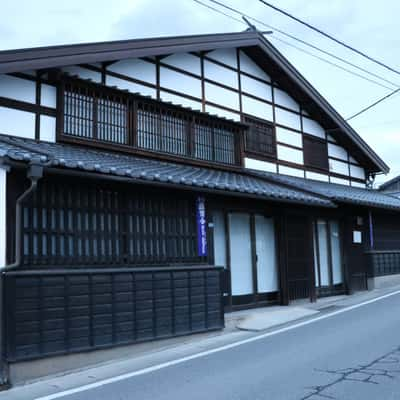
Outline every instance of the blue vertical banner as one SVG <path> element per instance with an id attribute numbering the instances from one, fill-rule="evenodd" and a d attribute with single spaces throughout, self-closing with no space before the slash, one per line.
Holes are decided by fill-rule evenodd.
<path id="1" fill-rule="evenodd" d="M 198 256 L 207 256 L 207 247 L 206 224 L 206 218 L 205 201 L 204 197 L 198 196 L 196 203 L 196 213 L 197 229 L 198 251 Z"/>

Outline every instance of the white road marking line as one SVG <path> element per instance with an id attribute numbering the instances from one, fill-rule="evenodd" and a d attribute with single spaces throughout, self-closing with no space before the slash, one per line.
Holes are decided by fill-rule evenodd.
<path id="1" fill-rule="evenodd" d="M 332 317 L 361 307 L 384 299 L 395 295 L 400 294 L 400 290 L 351 306 L 302 322 L 270 332 L 239 341 L 213 349 L 200 352 L 195 354 L 170 361 L 136 371 L 105 379 L 86 385 L 45 396 L 36 398 L 35 400 L 53 400 L 78 393 L 86 391 L 117 382 L 156 371 L 172 366 L 176 365 L 195 359 L 203 357 L 253 342 L 272 336 L 292 330 Z"/>

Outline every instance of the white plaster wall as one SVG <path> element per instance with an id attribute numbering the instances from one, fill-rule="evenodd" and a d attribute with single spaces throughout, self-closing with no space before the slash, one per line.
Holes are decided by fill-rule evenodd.
<path id="1" fill-rule="evenodd" d="M 349 180 L 344 179 L 335 177 L 330 177 L 330 182 L 332 183 L 344 185 L 349 186 L 350 184 Z"/>
<path id="2" fill-rule="evenodd" d="M 364 179 L 366 178 L 365 174 L 365 170 L 361 167 L 356 166 L 352 165 L 350 165 L 350 173 L 351 177 L 355 178 Z"/>
<path id="3" fill-rule="evenodd" d="M 201 84 L 201 80 L 173 70 L 164 67 L 160 67 L 160 86 L 166 88 L 184 93 L 201 99 L 202 95 Z"/>
<path id="4" fill-rule="evenodd" d="M 348 154 L 346 150 L 342 147 L 334 144 L 328 143 L 328 156 L 338 158 L 347 161 L 348 159 Z"/>
<path id="5" fill-rule="evenodd" d="M 207 53 L 207 57 L 221 62 L 227 65 L 237 69 L 237 56 L 235 47 L 230 49 L 218 49 Z"/>
<path id="6" fill-rule="evenodd" d="M 41 84 L 41 105 L 53 108 L 56 108 L 57 102 L 57 91 L 56 87 L 49 85 L 45 84 Z"/>
<path id="7" fill-rule="evenodd" d="M 259 160 L 246 157 L 244 160 L 246 168 L 264 171 L 268 172 L 272 172 L 276 173 L 277 171 L 277 164 L 269 162 Z"/>
<path id="8" fill-rule="evenodd" d="M 310 171 L 306 171 L 305 174 L 306 178 L 309 179 L 326 182 L 330 181 L 329 180 L 329 176 L 324 174 L 317 173 Z"/>
<path id="9" fill-rule="evenodd" d="M 295 149 L 285 146 L 277 144 L 277 155 L 279 160 L 282 160 L 292 162 L 299 164 L 303 164 L 303 152 L 304 151 Z"/>
<path id="10" fill-rule="evenodd" d="M 78 66 L 70 66 L 66 67 L 63 67 L 61 71 L 66 72 L 71 75 L 77 75 L 82 79 L 90 79 L 95 82 L 100 83 L 101 83 L 101 73 L 96 71 L 89 70 Z"/>
<path id="11" fill-rule="evenodd" d="M 55 143 L 56 141 L 56 118 L 51 116 L 41 115 L 40 118 L 40 140 Z"/>
<path id="12" fill-rule="evenodd" d="M 33 113 L 18 110 L 0 106 L 0 133 L 3 134 L 33 139 L 35 138 L 35 114 Z"/>
<path id="13" fill-rule="evenodd" d="M 107 70 L 115 72 L 123 75 L 141 80 L 149 83 L 156 84 L 156 67 L 153 63 L 139 59 L 128 59 L 126 60 L 122 60 L 110 65 Z"/>
<path id="14" fill-rule="evenodd" d="M 299 133 L 280 127 L 276 127 L 276 137 L 278 142 L 284 143 L 302 148 L 302 137 L 301 133 Z"/>
<path id="15" fill-rule="evenodd" d="M 272 90 L 270 85 L 264 83 L 257 80 L 251 78 L 245 75 L 241 75 L 241 89 L 242 91 L 261 98 L 265 100 L 272 101 Z"/>
<path id="16" fill-rule="evenodd" d="M 1 74 L 0 77 L 0 96 L 8 98 L 27 102 L 31 103 L 35 103 L 36 97 L 36 83 L 29 80 Z"/>
<path id="17" fill-rule="evenodd" d="M 200 58 L 191 54 L 185 53 L 180 54 L 174 54 L 162 59 L 163 63 L 176 67 L 200 76 L 201 74 L 201 67 Z"/>
<path id="18" fill-rule="evenodd" d="M 247 56 L 244 52 L 240 51 L 240 67 L 241 71 L 243 71 L 251 75 L 256 77 L 267 81 L 271 81 L 271 80 L 268 74 L 262 69 L 251 59 Z"/>
<path id="19" fill-rule="evenodd" d="M 121 79 L 110 76 L 106 76 L 106 84 L 109 86 L 115 86 L 120 89 L 124 90 L 125 89 L 133 93 L 139 93 L 142 95 L 147 95 L 156 98 L 156 89 L 152 88 L 142 85 L 131 82 Z"/>
<path id="20" fill-rule="evenodd" d="M 216 85 L 206 82 L 205 85 L 205 96 L 206 100 L 218 104 L 223 105 L 232 109 L 239 111 L 239 97 L 238 93 L 236 93 L 227 89 L 222 88 Z"/>
<path id="21" fill-rule="evenodd" d="M 169 92 L 162 91 L 161 90 L 160 95 L 162 101 L 171 102 L 176 105 L 181 105 L 185 107 L 189 107 L 196 110 L 200 110 L 201 112 L 202 106 L 201 102 L 197 102 L 187 98 L 169 93 Z"/>
<path id="22" fill-rule="evenodd" d="M 298 177 L 304 178 L 304 171 L 301 169 L 294 168 L 285 166 L 283 165 L 279 165 L 278 167 L 278 171 L 280 174 Z"/>
<path id="23" fill-rule="evenodd" d="M 356 187 L 362 188 L 366 188 L 366 185 L 363 183 L 357 182 L 355 181 L 351 181 L 351 186 Z"/>
<path id="24" fill-rule="evenodd" d="M 299 130 L 301 130 L 301 127 L 300 116 L 297 114 L 275 107 L 275 117 L 276 123 Z"/>
<path id="25" fill-rule="evenodd" d="M 242 109 L 244 113 L 255 116 L 261 118 L 265 120 L 272 121 L 273 119 L 273 111 L 272 106 L 266 103 L 257 100 L 248 96 L 242 95 Z"/>
<path id="26" fill-rule="evenodd" d="M 285 107 L 299 112 L 300 111 L 300 107 L 299 105 L 292 97 L 282 90 L 275 88 L 274 89 L 274 101 L 275 103 Z"/>
<path id="27" fill-rule="evenodd" d="M 335 160 L 330 159 L 329 162 L 329 168 L 330 172 L 332 172 L 348 176 L 349 174 L 348 163 L 343 162 Z"/>
<path id="28" fill-rule="evenodd" d="M 6 264 L 6 193 L 7 173 L 6 169 L 0 167 L 0 269 L 4 268 Z"/>
<path id="29" fill-rule="evenodd" d="M 323 127 L 315 121 L 309 118 L 303 117 L 303 131 L 306 133 L 325 139 L 325 131 Z"/>
<path id="30" fill-rule="evenodd" d="M 233 88 L 238 89 L 238 73 L 230 69 L 221 66 L 208 60 L 204 60 L 204 74 L 205 78 L 209 79 L 228 86 Z"/>
<path id="31" fill-rule="evenodd" d="M 222 117 L 236 121 L 240 121 L 240 115 L 214 106 L 206 105 L 205 110 L 207 112 L 213 115 L 218 115 L 216 116 Z"/>

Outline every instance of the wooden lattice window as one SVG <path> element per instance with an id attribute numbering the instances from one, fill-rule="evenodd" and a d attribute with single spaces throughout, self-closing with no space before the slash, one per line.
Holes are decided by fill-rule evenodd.
<path id="1" fill-rule="evenodd" d="M 247 153 L 253 153 L 261 156 L 272 157 L 276 157 L 276 143 L 275 130 L 273 124 L 269 122 L 246 116 L 245 115 L 244 122 L 250 126 L 246 133 L 245 138 L 245 149 Z"/>
<path id="2" fill-rule="evenodd" d="M 304 162 L 306 166 L 325 170 L 329 169 L 327 144 L 326 141 L 316 138 L 307 136 L 303 136 L 303 144 L 304 158 Z"/>

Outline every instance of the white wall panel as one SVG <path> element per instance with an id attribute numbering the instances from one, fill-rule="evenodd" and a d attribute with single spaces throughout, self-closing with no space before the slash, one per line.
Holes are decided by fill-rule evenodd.
<path id="1" fill-rule="evenodd" d="M 331 141 L 332 142 L 336 143 L 336 141 L 333 136 L 332 136 L 329 134 L 327 134 L 327 140 Z"/>
<path id="2" fill-rule="evenodd" d="M 351 186 L 356 187 L 362 188 L 366 188 L 366 184 L 354 181 L 351 181 Z"/>
<path id="3" fill-rule="evenodd" d="M 192 77 L 183 73 L 180 73 L 170 69 L 164 67 L 160 67 L 160 86 L 188 94 L 201 99 L 202 95 L 201 90 L 201 80 L 197 78 Z"/>
<path id="4" fill-rule="evenodd" d="M 162 101 L 171 102 L 176 105 L 181 105 L 185 107 L 189 107 L 195 110 L 197 110 L 201 111 L 202 107 L 202 106 L 201 102 L 198 102 L 181 96 L 175 95 L 161 90 L 160 95 Z"/>
<path id="5" fill-rule="evenodd" d="M 332 172 L 344 175 L 349 175 L 349 172 L 348 163 L 343 162 L 335 160 L 329 159 L 329 170 Z"/>
<path id="6" fill-rule="evenodd" d="M 127 60 L 122 60 L 114 64 L 110 65 L 107 69 L 108 70 L 121 74 L 144 81 L 149 83 L 156 84 L 156 67 L 153 63 L 139 59 L 129 59 Z"/>
<path id="7" fill-rule="evenodd" d="M 219 49 L 212 51 L 209 53 L 207 53 L 207 57 L 221 62 L 232 67 L 237 69 L 237 55 L 236 50 L 237 49 L 234 48 L 230 49 Z"/>
<path id="8" fill-rule="evenodd" d="M 27 102 L 31 103 L 35 103 L 36 97 L 36 83 L 29 80 L 1 74 L 0 77 L 0 96 L 13 99 Z"/>
<path id="9" fill-rule="evenodd" d="M 350 154 L 349 159 L 349 161 L 353 163 L 358 164 L 358 163 Z"/>
<path id="10" fill-rule="evenodd" d="M 305 174 L 307 179 L 315 180 L 320 181 L 328 182 L 329 180 L 329 176 L 324 174 L 317 173 L 310 171 L 306 171 Z"/>
<path id="11" fill-rule="evenodd" d="M 284 143 L 302 148 L 302 137 L 301 133 L 299 133 L 280 127 L 276 127 L 276 137 L 278 142 Z"/>
<path id="12" fill-rule="evenodd" d="M 40 140 L 50 142 L 56 142 L 56 118 L 54 117 L 42 115 L 40 117 Z"/>
<path id="13" fill-rule="evenodd" d="M 365 171 L 362 167 L 354 166 L 355 165 L 350 165 L 350 173 L 351 177 L 362 179 L 364 179 L 366 178 Z"/>
<path id="14" fill-rule="evenodd" d="M 277 172 L 277 164 L 269 162 L 259 160 L 250 158 L 244 158 L 245 168 L 253 169 L 258 170 L 269 172 Z"/>
<path id="15" fill-rule="evenodd" d="M 311 119 L 304 117 L 303 118 L 303 130 L 304 132 L 321 138 L 325 138 L 326 135 L 323 127 L 315 121 Z"/>
<path id="16" fill-rule="evenodd" d="M 238 89 L 238 73 L 222 66 L 216 64 L 208 60 L 204 60 L 204 74 L 205 78 L 209 79 L 228 86 L 233 88 Z"/>
<path id="17" fill-rule="evenodd" d="M 348 159 L 348 154 L 346 150 L 342 147 L 334 144 L 328 143 L 328 156 L 341 159 L 347 161 Z"/>
<path id="18" fill-rule="evenodd" d="M 56 108 L 57 102 L 57 91 L 56 87 L 49 85 L 45 84 L 41 84 L 41 105 L 49 107 Z"/>
<path id="19" fill-rule="evenodd" d="M 232 120 L 236 121 L 240 121 L 240 115 L 238 112 L 237 114 L 220 108 L 211 106 L 206 104 L 205 111 L 213 115 L 217 115 L 217 116 L 226 118 Z"/>
<path id="20" fill-rule="evenodd" d="M 261 68 L 250 58 L 244 53 L 240 50 L 240 69 L 245 72 L 256 77 L 267 81 L 271 81 L 271 80 L 268 74 Z"/>
<path id="21" fill-rule="evenodd" d="M 200 76 L 201 74 L 201 67 L 200 58 L 191 54 L 185 53 L 179 54 L 174 54 L 162 59 L 163 63 L 176 67 Z"/>
<path id="22" fill-rule="evenodd" d="M 277 144 L 277 151 L 278 159 L 281 160 L 287 161 L 299 164 L 303 164 L 303 152 L 304 151 L 295 149 L 285 146 Z"/>
<path id="23" fill-rule="evenodd" d="M 275 88 L 274 89 L 274 101 L 275 103 L 285 107 L 299 112 L 300 111 L 300 107 L 298 103 L 289 95 L 285 92 L 279 89 Z"/>
<path id="24" fill-rule="evenodd" d="M 272 90 L 271 86 L 242 74 L 241 77 L 241 88 L 242 92 L 245 92 L 261 98 L 265 100 L 272 101 Z"/>
<path id="25" fill-rule="evenodd" d="M 242 95 L 242 109 L 244 113 L 258 117 L 262 119 L 267 120 L 273 122 L 273 111 L 272 106 L 266 103 L 257 100 L 248 96 Z"/>
<path id="26" fill-rule="evenodd" d="M 279 124 L 299 130 L 301 130 L 301 128 L 300 115 L 275 107 L 275 119 L 277 124 Z"/>
<path id="27" fill-rule="evenodd" d="M 18 110 L 4 107 L 0 107 L 0 133 L 10 135 L 34 139 L 35 137 L 35 114 L 33 113 Z"/>
<path id="28" fill-rule="evenodd" d="M 124 89 L 128 90 L 133 93 L 139 93 L 143 95 L 147 95 L 156 98 L 156 89 L 124 80 L 110 76 L 106 76 L 106 84 L 109 86 L 115 86 L 120 89 L 124 90 Z"/>
<path id="29" fill-rule="evenodd" d="M 4 268 L 6 264 L 6 206 L 7 172 L 5 168 L 0 168 L 0 269 Z"/>
<path id="30" fill-rule="evenodd" d="M 238 93 L 225 89 L 213 84 L 205 82 L 205 96 L 206 100 L 211 102 L 225 106 L 235 110 L 239 110 L 239 97 Z"/>
<path id="31" fill-rule="evenodd" d="M 330 182 L 332 183 L 344 185 L 349 186 L 350 184 L 349 180 L 344 179 L 335 177 L 330 177 Z"/>
<path id="32" fill-rule="evenodd" d="M 289 167 L 283 165 L 279 165 L 278 168 L 278 173 L 280 174 L 287 175 L 304 178 L 304 171 L 300 169 Z"/>
<path id="33" fill-rule="evenodd" d="M 66 72 L 72 75 L 77 75 L 81 78 L 84 79 L 90 79 L 95 82 L 101 83 L 101 73 L 96 71 L 94 71 L 80 67 L 76 66 L 71 66 L 67 67 L 63 67 L 61 71 Z"/>

